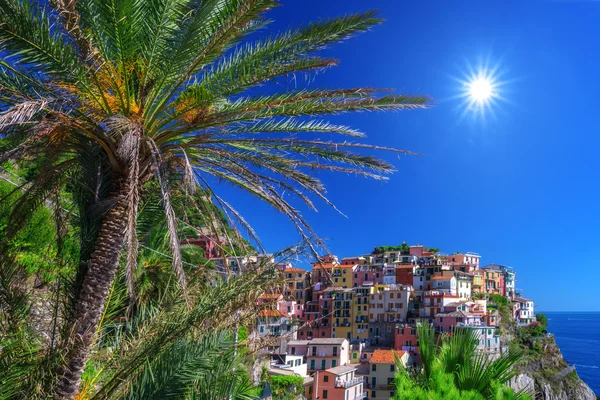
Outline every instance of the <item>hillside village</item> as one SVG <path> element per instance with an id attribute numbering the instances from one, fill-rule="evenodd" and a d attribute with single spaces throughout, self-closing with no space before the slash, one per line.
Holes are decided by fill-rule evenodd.
<path id="1" fill-rule="evenodd" d="M 492 264 L 481 267 L 478 253 L 456 253 L 448 255 L 421 245 L 408 246 L 405 242 L 402 246 L 378 247 L 369 255 L 340 258 L 329 254 L 312 264 L 312 271 L 296 268 L 289 263 L 277 264 L 285 281 L 280 291 L 263 295 L 259 300 L 259 312 L 251 337 L 256 340 L 264 340 L 261 353 L 265 360 L 264 367 L 271 376 L 298 376 L 303 378 L 303 392 L 306 399 L 389 399 L 394 394 L 394 376 L 397 368 L 396 357 L 404 368 L 416 368 L 419 364 L 418 324 L 431 324 L 437 334 L 451 334 L 457 326 L 475 330 L 479 339 L 478 350 L 496 354 L 508 350 L 508 344 L 501 341 L 501 313 L 495 301 L 501 296 L 508 299 L 510 324 L 526 327 L 535 321 L 534 302 L 521 296 L 515 288 L 516 272 L 510 267 Z M 248 259 L 227 259 L 230 268 L 238 268 Z M 267 387 L 263 399 L 271 395 Z"/>

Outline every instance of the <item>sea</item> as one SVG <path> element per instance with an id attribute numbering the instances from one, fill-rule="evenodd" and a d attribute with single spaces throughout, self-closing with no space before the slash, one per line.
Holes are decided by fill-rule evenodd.
<path id="1" fill-rule="evenodd" d="M 597 396 L 600 396 L 600 312 L 542 312 L 548 317 L 548 331 L 555 335 L 555 339 L 567 363 L 574 365 L 580 378 L 587 383 Z"/>

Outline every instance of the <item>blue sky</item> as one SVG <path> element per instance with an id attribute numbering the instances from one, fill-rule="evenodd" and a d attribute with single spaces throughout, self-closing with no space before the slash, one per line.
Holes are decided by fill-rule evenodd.
<path id="1" fill-rule="evenodd" d="M 538 310 L 600 310 L 597 291 L 600 286 L 597 252 L 599 240 L 600 192 L 597 175 L 600 170 L 598 95 L 600 91 L 600 43 L 599 37 L 600 2 L 588 1 L 406 1 L 370 0 L 367 7 L 378 9 L 387 22 L 368 32 L 325 51 L 341 60 L 339 66 L 319 75 L 310 87 L 392 87 L 403 93 L 431 95 L 436 105 L 428 110 L 393 113 L 367 113 L 337 116 L 331 120 L 351 125 L 369 135 L 364 142 L 401 148 L 427 154 L 423 157 L 399 157 L 383 154 L 398 170 L 386 184 L 346 175 L 319 175 L 327 185 L 329 198 L 350 218 L 344 218 L 322 203 L 318 214 L 303 209 L 304 214 L 339 257 L 368 253 L 375 245 L 395 245 L 404 241 L 438 247 L 445 251 L 479 251 L 484 264 L 495 262 L 513 266 L 517 271 L 517 287 L 536 301 Z M 506 98 L 482 119 L 465 112 L 458 96 L 463 88 L 455 79 L 465 75 L 467 65 L 479 66 L 485 60 L 498 67 L 505 84 L 497 92 Z M 271 252 L 296 242 L 297 238 L 292 225 L 260 202 L 227 189 L 226 197 L 249 219 Z M 282 0 L 283 5 L 269 14 L 275 21 L 268 30 L 275 31 L 315 20 L 365 10 L 366 1 Z"/>

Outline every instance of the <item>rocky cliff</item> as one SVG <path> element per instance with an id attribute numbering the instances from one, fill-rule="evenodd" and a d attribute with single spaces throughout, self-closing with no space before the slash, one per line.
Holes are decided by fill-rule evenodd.
<path id="1" fill-rule="evenodd" d="M 598 399 L 592 390 L 579 378 L 575 369 L 566 363 L 559 348 L 556 344 L 553 336 L 548 337 L 532 339 L 521 344 L 526 350 L 528 354 L 525 362 L 518 366 L 519 374 L 513 381 L 511 386 L 517 390 L 527 388 L 530 392 L 535 390 L 535 400 L 594 400 Z"/>

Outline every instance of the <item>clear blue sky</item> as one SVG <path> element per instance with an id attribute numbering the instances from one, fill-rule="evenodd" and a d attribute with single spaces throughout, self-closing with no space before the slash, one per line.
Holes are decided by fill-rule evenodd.
<path id="1" fill-rule="evenodd" d="M 375 245 L 395 245 L 405 241 L 439 247 L 445 252 L 472 251 L 481 253 L 483 264 L 495 262 L 513 266 L 517 271 L 517 287 L 536 302 L 538 310 L 600 310 L 598 261 L 600 193 L 598 182 L 600 136 L 598 132 L 600 113 L 600 1 L 436 1 L 282 0 L 283 6 L 269 13 L 276 21 L 268 30 L 275 30 L 333 16 L 375 8 L 388 22 L 326 51 L 340 59 L 340 66 L 318 76 L 311 87 L 392 87 L 406 93 L 431 95 L 437 102 L 432 109 L 421 111 L 344 115 L 333 118 L 366 132 L 366 142 L 427 153 L 427 157 L 387 157 L 398 169 L 387 184 L 344 175 L 319 175 L 328 186 L 330 199 L 349 216 L 348 220 L 322 204 L 318 214 L 302 210 L 321 236 L 328 239 L 329 248 L 340 257 L 368 253 Z M 489 115 L 483 120 L 462 115 L 461 101 L 455 98 L 463 89 L 452 77 L 461 77 L 468 62 L 476 66 L 483 59 L 500 65 L 506 85 L 499 91 L 507 101 L 494 108 L 495 118 Z M 224 193 L 254 226 L 270 251 L 276 251 L 298 240 L 292 225 L 265 205 L 227 188 Z"/>

